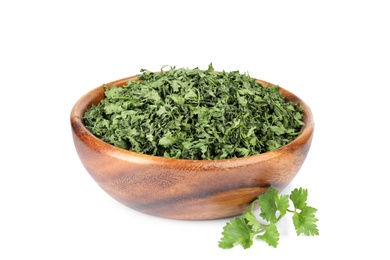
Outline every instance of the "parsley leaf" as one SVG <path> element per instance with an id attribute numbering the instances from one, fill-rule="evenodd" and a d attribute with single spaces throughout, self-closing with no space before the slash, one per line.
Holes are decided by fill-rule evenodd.
<path id="1" fill-rule="evenodd" d="M 236 217 L 225 225 L 223 233 L 223 237 L 219 243 L 219 247 L 227 249 L 227 248 L 231 248 L 236 245 L 241 244 L 244 249 L 248 248 L 252 245 L 253 241 L 254 234 L 252 230 L 248 225 L 246 221 L 243 217 Z"/>
<path id="2" fill-rule="evenodd" d="M 252 202 L 249 209 L 243 215 L 247 223 L 247 225 L 251 226 L 251 229 L 256 232 L 257 232 L 261 229 L 261 225 L 258 221 L 256 217 L 253 212 L 254 208 L 254 204 Z"/>
<path id="3" fill-rule="evenodd" d="M 316 223 L 319 219 L 315 218 L 316 209 L 312 207 L 306 206 L 298 213 L 299 212 L 294 212 L 293 218 L 293 222 L 296 230 L 297 235 L 303 234 L 306 235 L 310 236 L 319 235 L 319 232 Z"/>
<path id="4" fill-rule="evenodd" d="M 306 206 L 306 202 L 308 195 L 308 191 L 309 190 L 300 188 L 301 189 L 294 189 L 291 193 L 290 198 L 293 203 L 295 208 L 298 209 L 304 209 Z"/>
<path id="5" fill-rule="evenodd" d="M 258 202 L 262 210 L 261 211 L 260 216 L 264 219 L 268 221 L 275 222 L 277 219 L 276 212 L 277 214 L 277 206 L 276 202 L 278 195 L 278 190 L 274 188 L 270 188 L 267 192 L 259 197 Z"/>
<path id="6" fill-rule="evenodd" d="M 279 238 L 279 233 L 275 223 L 270 223 L 269 225 L 264 227 L 264 233 L 261 235 L 259 235 L 255 238 L 262 240 L 264 240 L 268 245 L 276 248 L 278 244 Z"/>

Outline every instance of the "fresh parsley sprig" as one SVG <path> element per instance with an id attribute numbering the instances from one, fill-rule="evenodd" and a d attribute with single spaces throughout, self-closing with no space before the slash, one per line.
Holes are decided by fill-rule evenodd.
<path id="1" fill-rule="evenodd" d="M 224 226 L 222 234 L 223 236 L 219 242 L 219 248 L 228 249 L 240 244 L 245 249 L 250 248 L 253 243 L 253 238 L 265 241 L 268 245 L 276 248 L 278 244 L 280 235 L 276 225 L 278 221 L 288 213 L 292 213 L 292 219 L 297 235 L 305 235 L 312 236 L 319 235 L 319 231 L 316 224 L 318 220 L 315 216 L 317 209 L 307 205 L 308 190 L 301 188 L 293 190 L 290 195 L 279 195 L 277 188 L 270 187 L 267 192 L 259 196 L 259 198 L 251 204 L 249 209 L 240 216 L 233 219 Z M 255 202 L 259 206 L 260 212 L 259 217 L 264 220 L 260 222 L 254 213 Z M 293 205 L 293 209 L 290 209 L 290 200 Z"/>

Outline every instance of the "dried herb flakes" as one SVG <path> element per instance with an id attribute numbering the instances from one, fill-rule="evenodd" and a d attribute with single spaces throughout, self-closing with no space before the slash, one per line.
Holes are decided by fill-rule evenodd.
<path id="1" fill-rule="evenodd" d="M 106 142 L 121 148 L 150 155 L 194 160 L 236 158 L 253 155 L 273 150 L 287 144 L 296 138 L 304 124 L 302 120 L 303 110 L 301 106 L 285 99 L 279 92 L 278 86 L 263 86 L 246 74 L 242 74 L 238 71 L 226 72 L 215 72 L 211 63 L 206 70 L 170 67 L 168 70 L 157 73 L 142 69 L 137 81 L 130 81 L 123 87 L 105 87 L 105 97 L 100 103 L 86 111 L 83 118 L 86 126 L 94 135 Z"/>

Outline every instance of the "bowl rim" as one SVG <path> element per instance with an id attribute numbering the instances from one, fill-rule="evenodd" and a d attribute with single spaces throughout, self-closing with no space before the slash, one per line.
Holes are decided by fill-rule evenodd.
<path id="1" fill-rule="evenodd" d="M 227 168 L 231 162 L 236 166 L 241 162 L 244 164 L 253 163 L 261 161 L 266 161 L 278 156 L 288 150 L 294 150 L 304 144 L 312 138 L 314 130 L 314 120 L 312 112 L 309 106 L 300 98 L 296 95 L 280 86 L 260 79 L 254 78 L 257 82 L 264 86 L 278 86 L 280 92 L 285 98 L 301 105 L 304 109 L 303 116 L 303 120 L 305 124 L 302 128 L 300 134 L 291 142 L 274 150 L 265 152 L 258 154 L 244 157 L 220 159 L 198 160 L 178 158 L 171 158 L 139 153 L 117 147 L 102 140 L 97 137 L 86 128 L 82 119 L 86 110 L 90 108 L 92 104 L 96 104 L 104 98 L 104 86 L 110 87 L 115 86 L 121 87 L 129 81 L 138 80 L 138 75 L 122 78 L 99 86 L 89 91 L 80 97 L 72 107 L 70 116 L 71 128 L 74 140 L 77 138 L 81 139 L 90 146 L 92 144 L 98 149 L 100 153 L 107 153 L 119 159 L 127 161 L 150 163 L 165 164 L 177 163 L 194 164 L 199 164 L 213 166 L 222 165 Z"/>

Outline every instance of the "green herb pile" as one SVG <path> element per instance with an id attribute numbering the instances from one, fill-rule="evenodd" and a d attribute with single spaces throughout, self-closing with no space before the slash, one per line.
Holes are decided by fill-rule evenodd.
<path id="1" fill-rule="evenodd" d="M 210 63 L 207 70 L 179 68 L 172 67 L 168 70 L 157 73 L 142 69 L 137 81 L 130 81 L 123 87 L 105 87 L 105 98 L 97 105 L 86 111 L 83 118 L 86 126 L 94 135 L 106 142 L 118 147 L 145 154 L 174 158 L 201 160 L 202 159 L 216 159 L 235 158 L 253 155 L 273 150 L 287 144 L 296 138 L 304 124 L 302 120 L 303 110 L 301 106 L 285 99 L 279 92 L 277 86 L 263 86 L 246 74 L 241 74 L 237 71 L 227 72 L 216 72 Z"/>
<path id="2" fill-rule="evenodd" d="M 259 196 L 258 200 L 254 201 L 251 205 L 249 210 L 245 212 L 239 217 L 233 219 L 224 226 L 222 234 L 223 236 L 219 242 L 219 248 L 228 249 L 240 244 L 245 249 L 249 248 L 253 243 L 253 238 L 264 241 L 270 246 L 277 247 L 280 235 L 276 225 L 278 221 L 288 213 L 292 213 L 292 219 L 297 235 L 315 236 L 320 234 L 316 224 L 318 220 L 315 216 L 317 209 L 307 205 L 308 190 L 303 188 L 293 190 L 290 195 L 278 195 L 278 190 L 272 187 L 267 192 Z M 256 202 L 260 209 L 259 217 L 263 220 L 260 222 L 258 217 L 254 213 L 254 206 Z M 293 205 L 293 209 L 289 209 L 289 200 Z"/>

